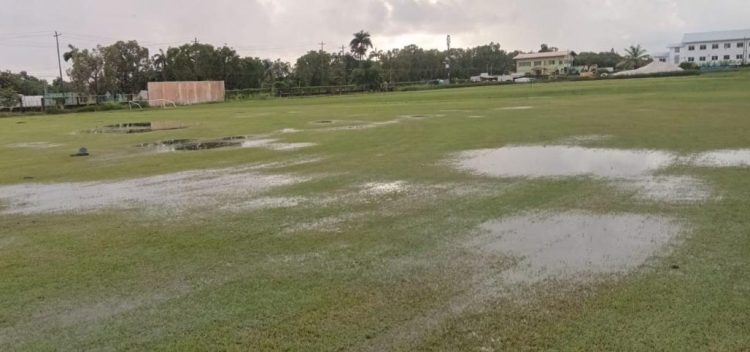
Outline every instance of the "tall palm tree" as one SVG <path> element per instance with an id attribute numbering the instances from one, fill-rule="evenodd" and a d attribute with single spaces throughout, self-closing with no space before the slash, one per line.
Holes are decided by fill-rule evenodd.
<path id="1" fill-rule="evenodd" d="M 368 50 L 373 47 L 370 36 L 369 32 L 364 32 L 366 31 L 362 30 L 354 34 L 354 38 L 351 40 L 350 45 L 351 52 L 357 56 L 361 62 Z"/>
<path id="2" fill-rule="evenodd" d="M 644 61 L 648 60 L 649 56 L 647 54 L 646 49 L 642 48 L 640 44 L 624 49 L 626 54 L 624 60 L 628 65 L 633 65 L 634 69 L 638 69 Z"/>

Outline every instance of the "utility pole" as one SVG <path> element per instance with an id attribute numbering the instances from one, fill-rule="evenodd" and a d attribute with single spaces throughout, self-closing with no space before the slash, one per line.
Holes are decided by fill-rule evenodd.
<path id="1" fill-rule="evenodd" d="M 342 65 L 344 76 L 344 84 L 348 86 L 348 79 L 347 64 L 346 55 L 345 57 L 346 49 L 346 45 L 342 45 L 341 48 L 340 60 L 340 64 Z"/>
<path id="2" fill-rule="evenodd" d="M 319 44 L 321 48 L 319 57 L 320 59 L 320 80 L 319 85 L 324 85 L 325 63 L 322 55 L 324 52 L 325 42 L 321 41 Z"/>
<path id="3" fill-rule="evenodd" d="M 198 40 L 196 36 L 194 39 L 194 44 L 197 45 L 198 44 Z"/>
<path id="4" fill-rule="evenodd" d="M 59 72 L 60 84 L 60 90 L 61 94 L 64 91 L 63 78 L 62 72 L 60 55 L 59 42 L 59 37 L 63 34 L 56 31 L 55 32 L 54 36 L 56 40 L 57 54 Z"/>
<path id="5" fill-rule="evenodd" d="M 448 82 L 446 83 L 450 84 L 451 83 L 451 79 L 450 60 L 450 51 L 451 41 L 451 37 L 449 34 L 447 37 L 447 48 L 446 63 L 446 67 L 448 74 Z"/>

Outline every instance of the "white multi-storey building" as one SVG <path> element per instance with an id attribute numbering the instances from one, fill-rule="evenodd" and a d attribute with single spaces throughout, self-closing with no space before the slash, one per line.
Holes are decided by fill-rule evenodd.
<path id="1" fill-rule="evenodd" d="M 742 64 L 747 64 L 750 60 L 750 52 L 748 47 L 750 44 L 750 29 L 746 30 L 741 30 L 695 33 L 691 33 L 685 34 L 681 43 L 669 46 L 669 55 L 668 62 L 676 64 L 687 62 L 695 63 L 700 66 L 731 64 L 729 65 Z"/>

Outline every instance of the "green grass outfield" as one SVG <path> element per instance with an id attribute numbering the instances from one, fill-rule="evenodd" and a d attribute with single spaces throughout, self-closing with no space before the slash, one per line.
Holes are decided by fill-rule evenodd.
<path id="1" fill-rule="evenodd" d="M 686 155 L 710 150 L 750 148 L 750 71 L 686 77 L 559 83 L 225 103 L 162 110 L 124 111 L 0 119 L 0 185 L 101 181 L 110 182 L 177 172 L 316 158 L 315 162 L 283 166 L 269 171 L 308 177 L 312 180 L 269 190 L 265 196 L 335 199 L 310 206 L 232 211 L 199 207 L 181 216 L 136 208 L 56 213 L 0 214 L 0 350 L 296 350 L 305 351 L 392 350 L 501 351 L 508 350 L 714 350 L 750 350 L 750 168 L 671 167 L 664 173 L 698 177 L 710 186 L 715 197 L 699 203 L 642 202 L 604 182 L 585 177 L 557 179 L 491 178 L 456 170 L 445 161 L 455 152 L 515 144 L 553 144 L 572 136 L 604 135 L 612 137 L 591 142 L 596 147 L 663 150 Z M 509 267 L 513 260 L 501 256 L 480 264 L 459 245 L 472 239 L 481 223 L 526 211 L 554 211 L 575 210 L 602 214 L 628 212 L 668 216 L 685 224 L 673 247 L 634 271 L 591 283 L 547 282 L 527 288 L 522 298 L 501 296 L 455 314 L 435 314 L 468 291 L 475 272 Z M 291 151 L 245 148 L 152 154 L 135 145 L 169 139 L 271 134 L 283 129 L 303 130 L 297 133 L 273 134 L 281 142 L 317 143 L 311 147 Z M 93 134 L 81 132 L 104 124 L 145 121 L 180 123 L 190 128 L 137 134 Z M 354 202 L 362 184 L 399 181 L 419 187 L 415 194 L 391 194 Z M 319 131 L 315 129 L 347 124 L 392 121 L 406 115 L 426 116 L 359 130 Z M 82 145 L 93 153 L 89 158 L 69 157 Z M 313 124 L 320 120 L 336 120 L 332 126 Z M 330 222 L 336 226 L 302 226 Z M 502 110 L 523 105 L 531 109 Z"/>

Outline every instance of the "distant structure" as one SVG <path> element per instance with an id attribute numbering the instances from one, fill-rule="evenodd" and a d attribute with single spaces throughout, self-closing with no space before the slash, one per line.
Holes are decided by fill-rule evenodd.
<path id="1" fill-rule="evenodd" d="M 655 53 L 650 56 L 656 61 L 665 63 L 669 61 L 669 52 L 658 52 L 660 53 Z"/>
<path id="2" fill-rule="evenodd" d="M 225 86 L 224 81 L 179 81 L 175 82 L 148 82 L 148 99 L 151 101 L 170 101 L 180 105 L 187 105 L 214 102 L 223 102 L 225 98 Z"/>
<path id="3" fill-rule="evenodd" d="M 674 44 L 669 46 L 669 55 L 668 62 L 675 64 L 680 64 L 686 62 L 694 63 L 700 66 L 715 66 L 728 64 L 730 65 L 747 64 L 749 59 L 748 47 L 750 38 L 750 29 L 739 30 L 693 33 L 685 34 L 681 43 Z"/>
<path id="4" fill-rule="evenodd" d="M 552 76 L 569 73 L 574 59 L 574 53 L 571 51 L 550 51 L 552 52 L 529 53 L 517 55 L 514 59 L 516 62 L 517 73 L 526 75 L 541 76 Z"/>

